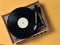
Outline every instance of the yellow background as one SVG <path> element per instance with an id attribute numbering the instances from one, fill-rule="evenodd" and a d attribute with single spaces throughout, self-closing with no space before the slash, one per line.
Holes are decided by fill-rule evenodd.
<path id="1" fill-rule="evenodd" d="M 45 10 L 47 14 L 46 16 L 47 16 L 50 23 L 51 23 L 51 27 L 50 30 L 51 32 L 45 34 L 41 34 L 44 36 L 38 36 L 33 39 L 28 40 L 23 42 L 24 43 L 16 44 L 12 44 L 12 43 L 9 36 L 6 28 L 3 20 L 1 16 L 10 12 L 14 9 L 18 7 L 24 6 L 30 4 L 34 2 L 36 2 L 36 0 L 0 0 L 0 44 L 9 45 L 60 45 L 60 0 L 39 0 L 41 4 L 43 4 Z"/>

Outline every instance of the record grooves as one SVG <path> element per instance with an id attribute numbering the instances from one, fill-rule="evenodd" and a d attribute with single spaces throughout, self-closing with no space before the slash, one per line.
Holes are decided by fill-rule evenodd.
<path id="1" fill-rule="evenodd" d="M 30 9 L 25 7 L 20 7 L 22 8 L 18 8 L 12 11 L 9 16 L 7 22 L 8 29 L 12 34 L 18 38 L 23 39 L 23 38 L 27 38 L 31 36 L 35 33 L 36 33 L 34 29 L 35 23 L 35 15 L 34 11 Z M 26 18 L 28 21 L 28 26 L 25 28 L 20 28 L 17 23 L 20 18 Z M 22 22 L 24 22 L 23 20 Z M 23 25 L 23 24 L 22 23 L 22 25 Z"/>

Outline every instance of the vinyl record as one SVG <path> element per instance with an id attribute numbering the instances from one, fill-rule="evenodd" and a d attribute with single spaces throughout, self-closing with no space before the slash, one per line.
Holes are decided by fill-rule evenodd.
<path id="1" fill-rule="evenodd" d="M 35 32 L 34 28 L 35 24 L 35 15 L 34 11 L 30 9 L 25 7 L 20 7 L 22 8 L 18 8 L 12 11 L 9 16 L 7 22 L 7 26 L 9 31 L 16 37 L 21 39 L 26 38 L 28 38 L 32 36 Z"/>

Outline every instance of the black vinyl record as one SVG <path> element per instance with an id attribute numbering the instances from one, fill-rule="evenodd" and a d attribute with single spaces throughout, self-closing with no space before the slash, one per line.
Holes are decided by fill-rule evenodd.
<path id="1" fill-rule="evenodd" d="M 7 26 L 8 26 L 8 29 L 13 35 L 16 36 L 17 38 L 23 39 L 23 38 L 28 38 L 29 37 L 31 37 L 34 33 L 37 33 L 35 32 L 34 27 L 35 26 L 35 12 L 32 10 L 30 9 L 25 7 L 18 8 L 14 10 L 10 14 L 7 21 Z M 27 27 L 24 28 L 21 27 L 21 28 L 18 26 L 18 21 L 20 18 L 22 19 L 22 22 L 23 24 L 22 24 L 23 26 L 26 24 L 24 21 L 28 21 L 28 24 Z M 25 20 L 23 21 L 23 19 Z M 21 20 L 20 20 L 21 21 Z M 21 22 L 20 23 L 21 23 Z M 25 24 L 24 24 L 25 23 Z"/>

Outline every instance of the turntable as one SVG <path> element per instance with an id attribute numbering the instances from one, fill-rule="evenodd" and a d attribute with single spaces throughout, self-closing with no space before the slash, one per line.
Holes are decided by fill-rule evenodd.
<path id="1" fill-rule="evenodd" d="M 46 21 L 46 19 L 44 15 L 44 13 L 39 2 L 36 2 L 27 6 L 22 7 L 18 7 L 11 12 L 3 16 L 3 18 L 7 27 L 7 29 L 11 38 L 11 39 L 13 43 L 17 43 L 32 37 L 35 37 L 37 35 L 45 32 L 48 31 L 48 25 Z"/>

